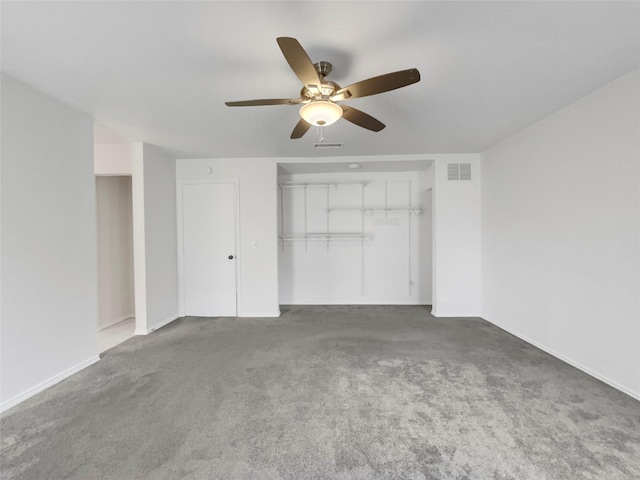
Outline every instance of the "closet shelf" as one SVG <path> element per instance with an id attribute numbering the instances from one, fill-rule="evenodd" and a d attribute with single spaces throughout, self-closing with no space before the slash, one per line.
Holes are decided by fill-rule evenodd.
<path id="1" fill-rule="evenodd" d="M 362 212 L 366 215 L 377 213 L 413 213 L 417 215 L 421 215 L 422 211 L 420 207 L 413 208 L 409 207 L 387 208 L 373 208 L 351 207 L 333 207 L 325 209 L 327 212 L 336 211 L 353 211 Z"/>
<path id="2" fill-rule="evenodd" d="M 299 183 L 291 182 L 283 183 L 279 183 L 279 188 L 297 188 L 316 187 L 335 188 L 341 185 L 360 185 L 364 186 L 369 182 L 362 181 L 357 182 L 331 182 L 315 183 L 311 182 Z"/>
<path id="3" fill-rule="evenodd" d="M 339 240 L 367 240 L 370 235 L 359 233 L 336 233 L 315 233 L 303 234 L 281 235 L 279 240 L 285 241 L 308 240 L 320 240 L 324 241 L 341 239 Z"/>

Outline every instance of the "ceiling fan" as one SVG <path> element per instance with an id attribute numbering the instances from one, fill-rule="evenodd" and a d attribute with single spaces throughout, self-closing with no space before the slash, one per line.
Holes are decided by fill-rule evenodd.
<path id="1" fill-rule="evenodd" d="M 291 139 L 301 138 L 312 125 L 321 127 L 331 125 L 341 118 L 366 129 L 377 132 L 385 128 L 384 124 L 375 118 L 350 106 L 337 104 L 343 100 L 368 96 L 386 92 L 416 83 L 420 80 L 420 72 L 414 68 L 386 74 L 360 81 L 343 88 L 334 82 L 324 79 L 332 70 L 332 64 L 323 60 L 314 65 L 296 38 L 278 37 L 277 42 L 286 60 L 303 85 L 299 98 L 281 99 L 265 99 L 225 102 L 227 106 L 302 105 L 299 111 L 301 118 L 291 133 Z"/>

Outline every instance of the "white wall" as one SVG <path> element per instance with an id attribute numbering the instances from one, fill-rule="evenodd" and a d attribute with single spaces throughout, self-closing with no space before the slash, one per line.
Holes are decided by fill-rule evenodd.
<path id="1" fill-rule="evenodd" d="M 418 270 L 420 273 L 422 286 L 421 289 L 421 304 L 433 305 L 433 188 L 426 189 L 421 188 L 419 194 L 419 203 L 422 209 L 422 214 L 419 226 L 420 230 L 419 237 L 419 248 L 417 249 L 418 259 Z"/>
<path id="2" fill-rule="evenodd" d="M 360 173 L 345 173 L 293 175 L 279 177 L 283 185 L 319 183 L 333 186 L 323 187 L 284 186 L 281 190 L 282 199 L 280 228 L 285 237 L 281 242 L 279 258 L 279 300 L 281 304 L 430 304 L 431 296 L 431 213 L 430 209 L 422 214 L 403 212 L 362 212 L 362 208 L 371 209 L 388 207 L 409 209 L 420 208 L 421 190 L 418 172 Z M 300 239 L 305 230 L 309 233 L 360 233 L 367 236 L 366 240 L 355 237 L 347 239 L 334 237 L 328 240 Z"/>
<path id="3" fill-rule="evenodd" d="M 133 165 L 134 143 L 119 143 L 117 144 L 94 144 L 94 170 L 96 175 L 132 175 Z"/>
<path id="4" fill-rule="evenodd" d="M 157 147 L 139 142 L 114 144 L 97 144 L 94 159 L 96 175 L 131 175 L 131 181 L 133 220 L 134 296 L 136 325 L 135 334 L 145 335 L 178 318 L 176 215 L 176 199 L 175 158 Z"/>
<path id="5" fill-rule="evenodd" d="M 434 240 L 433 253 L 434 284 L 433 315 L 440 317 L 469 316 L 479 316 L 481 308 L 481 202 L 480 155 L 474 154 L 434 156 L 433 183 Z M 448 181 L 447 176 L 447 167 L 449 163 L 471 163 L 471 180 Z"/>
<path id="6" fill-rule="evenodd" d="M 432 161 L 429 166 L 420 172 L 421 198 L 421 203 L 424 207 L 424 209 L 428 216 L 422 224 L 422 228 L 427 230 L 421 234 L 422 240 L 422 250 L 426 252 L 430 252 L 430 255 L 422 255 L 420 270 L 431 276 L 431 289 L 428 293 L 428 302 L 433 308 L 434 300 L 433 295 L 435 288 L 436 281 L 434 271 L 435 253 L 433 245 L 434 243 L 434 205 L 433 201 L 435 184 L 435 165 Z M 430 237 L 426 234 L 430 231 Z"/>
<path id="7" fill-rule="evenodd" d="M 228 181 L 237 181 L 239 186 L 239 251 L 237 255 L 238 281 L 238 316 L 279 316 L 278 298 L 277 209 L 277 163 L 272 159 L 196 159 L 196 160 L 177 160 L 176 175 L 178 187 L 178 228 L 180 228 L 181 184 L 185 182 Z M 182 294 L 180 291 L 181 313 L 183 315 Z"/>
<path id="8" fill-rule="evenodd" d="M 2 259 L 0 273 L 2 293 L 1 314 L 1 386 L 0 409 L 5 409 L 96 361 L 97 287 L 95 184 L 93 168 L 93 122 L 91 118 L 2 73 L 1 148 L 2 165 L 1 188 L 1 231 Z"/>
<path id="9" fill-rule="evenodd" d="M 139 142 L 131 143 L 132 155 L 132 185 L 133 227 L 134 273 L 135 319 L 135 333 L 143 335 L 151 332 L 147 327 L 146 258 L 145 215 L 144 182 L 144 165 L 143 144 Z"/>
<path id="10" fill-rule="evenodd" d="M 178 312 L 176 217 L 176 195 L 175 158 L 152 145 L 144 144 L 142 150 L 143 158 L 145 265 L 145 280 L 146 323 L 143 327 L 136 324 L 137 333 L 148 333 L 177 318 Z"/>
<path id="11" fill-rule="evenodd" d="M 483 315 L 486 319 L 635 396 L 640 399 L 640 249 L 640 100 L 639 95 L 640 75 L 637 71 L 615 81 L 488 150 L 483 156 L 482 215 Z"/>
<path id="12" fill-rule="evenodd" d="M 98 277 L 98 330 L 134 316 L 133 230 L 131 180 L 131 176 L 96 176 Z"/>
<path id="13" fill-rule="evenodd" d="M 403 161 L 433 159 L 435 165 L 421 177 L 432 183 L 433 216 L 433 279 L 434 291 L 441 291 L 442 299 L 433 298 L 434 314 L 441 316 L 476 316 L 480 314 L 480 154 L 464 154 L 460 155 L 400 156 L 392 157 L 352 157 L 323 159 L 305 158 L 274 159 L 270 158 L 242 159 L 190 159 L 177 161 L 177 181 L 179 190 L 181 182 L 220 181 L 238 181 L 240 201 L 240 232 L 238 316 L 278 316 L 278 250 L 277 163 L 310 163 Z M 448 182 L 446 178 L 447 162 L 466 162 L 472 165 L 473 181 Z M 178 191 L 178 215 L 180 216 L 180 191 Z"/>

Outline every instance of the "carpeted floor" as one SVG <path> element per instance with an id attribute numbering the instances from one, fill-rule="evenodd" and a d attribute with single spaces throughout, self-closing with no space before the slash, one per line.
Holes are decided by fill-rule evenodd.
<path id="1" fill-rule="evenodd" d="M 5 413 L 1 419 L 1 479 L 155 479 L 263 479 L 504 479 L 603 480 L 640 478 L 640 403 L 479 319 L 435 319 L 426 307 L 326 307 L 288 307 L 278 319 L 235 319 L 183 318 L 146 337 L 136 337 L 105 353 L 101 361 Z"/>

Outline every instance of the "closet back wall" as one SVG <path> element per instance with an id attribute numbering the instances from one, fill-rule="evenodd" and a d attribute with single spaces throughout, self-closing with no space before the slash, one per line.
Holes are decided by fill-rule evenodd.
<path id="1" fill-rule="evenodd" d="M 425 198 L 430 199 L 430 192 L 424 192 L 417 172 L 388 173 L 346 173 L 279 176 L 280 188 L 279 304 L 430 304 L 432 283 L 431 258 L 432 213 L 430 201 L 423 205 Z"/>

